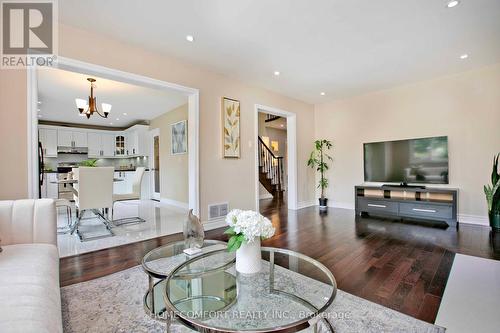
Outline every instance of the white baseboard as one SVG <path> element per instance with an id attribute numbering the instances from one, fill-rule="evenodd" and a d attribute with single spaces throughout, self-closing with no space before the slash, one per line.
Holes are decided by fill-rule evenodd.
<path id="1" fill-rule="evenodd" d="M 272 199 L 273 197 L 273 195 L 269 193 L 265 193 L 267 194 L 261 194 L 259 195 L 259 199 Z"/>
<path id="2" fill-rule="evenodd" d="M 207 221 L 202 222 L 205 231 L 206 230 L 210 230 L 219 228 L 227 226 L 226 222 L 225 221 L 225 217 L 221 217 L 223 218 L 219 218 Z"/>
<path id="3" fill-rule="evenodd" d="M 342 202 L 329 202 L 328 205 L 328 207 L 345 209 L 354 210 L 355 208 L 354 203 Z"/>
<path id="4" fill-rule="evenodd" d="M 467 214 L 459 214 L 458 219 L 459 223 L 471 224 L 475 225 L 488 226 L 489 228 L 489 221 L 488 216 L 473 215 Z"/>
<path id="5" fill-rule="evenodd" d="M 186 209 L 190 208 L 189 207 L 189 204 L 185 202 L 182 202 L 166 198 L 162 198 L 161 197 L 160 202 L 163 203 L 181 208 Z"/>
<path id="6" fill-rule="evenodd" d="M 307 200 L 309 201 L 304 201 L 298 202 L 297 207 L 297 209 L 300 209 L 308 207 L 315 206 L 317 205 L 317 201 L 315 200 Z"/>

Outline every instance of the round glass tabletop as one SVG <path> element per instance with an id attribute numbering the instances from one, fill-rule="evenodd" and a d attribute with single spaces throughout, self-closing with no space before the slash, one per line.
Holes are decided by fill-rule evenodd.
<path id="1" fill-rule="evenodd" d="M 192 255 L 188 255 L 183 252 L 186 248 L 184 240 L 168 244 L 154 249 L 149 252 L 143 257 L 142 264 L 143 269 L 151 276 L 158 279 L 164 279 L 176 268 L 180 265 L 202 254 L 226 248 L 227 243 L 216 240 L 205 240 L 199 254 Z M 219 263 L 213 263 L 212 269 L 216 269 L 222 267 L 228 263 L 228 261 L 234 260 L 234 254 L 227 254 L 229 255 L 219 257 Z M 183 274 L 196 273 L 193 268 L 186 266 L 182 271 L 178 271 L 179 274 Z M 195 268 L 199 270 L 201 268 Z"/>
<path id="2" fill-rule="evenodd" d="M 333 331 L 324 312 L 333 301 L 337 291 L 336 282 L 331 272 L 319 262 L 304 255 L 289 250 L 273 248 L 261 248 L 262 266 L 260 272 L 250 275 L 236 273 L 234 260 L 227 265 L 214 270 L 218 263 L 227 259 L 228 252 L 225 248 L 200 255 L 178 266 L 165 281 L 163 298 L 167 311 L 188 327 L 199 331 L 204 330 L 219 332 L 251 331 L 256 332 L 294 332 L 316 325 L 320 320 L 328 330 Z M 186 275 L 180 274 L 187 269 L 194 270 L 196 274 Z"/>

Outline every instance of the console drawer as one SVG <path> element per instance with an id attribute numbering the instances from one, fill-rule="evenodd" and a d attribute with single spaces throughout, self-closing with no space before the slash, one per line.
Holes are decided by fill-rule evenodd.
<path id="1" fill-rule="evenodd" d="M 399 203 L 399 211 L 400 215 L 415 216 L 415 217 L 439 219 L 452 219 L 453 215 L 452 205 L 437 205 L 429 204 L 407 203 Z"/>
<path id="2" fill-rule="evenodd" d="M 358 210 L 365 212 L 380 212 L 396 214 L 398 213 L 398 203 L 396 202 L 381 200 L 373 200 L 365 198 L 358 198 Z"/>

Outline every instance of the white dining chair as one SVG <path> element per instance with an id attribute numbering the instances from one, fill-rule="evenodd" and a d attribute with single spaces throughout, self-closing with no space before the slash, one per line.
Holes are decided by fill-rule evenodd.
<path id="1" fill-rule="evenodd" d="M 141 190 L 143 178 L 145 171 L 145 167 L 137 167 L 134 174 L 134 178 L 132 184 L 132 192 L 127 193 L 113 194 L 113 200 L 112 217 L 114 213 L 114 206 L 115 202 L 121 201 L 134 200 L 140 200 L 141 196 Z M 137 216 L 133 217 L 128 217 L 120 219 L 112 220 L 114 225 L 119 225 L 133 223 L 138 223 L 145 222 L 145 220 Z"/>
<path id="2" fill-rule="evenodd" d="M 113 205 L 113 183 L 114 167 L 79 167 L 75 177 L 78 181 L 77 192 L 74 197 L 77 210 L 77 219 L 73 226 L 71 233 L 72 234 L 76 231 L 82 241 L 91 239 L 89 238 L 84 238 L 79 231 L 80 224 L 86 211 L 91 211 L 100 218 L 101 218 L 109 234 L 92 238 L 92 239 L 104 237 L 113 236 L 108 217 L 103 214 L 104 210 L 109 210 Z"/>

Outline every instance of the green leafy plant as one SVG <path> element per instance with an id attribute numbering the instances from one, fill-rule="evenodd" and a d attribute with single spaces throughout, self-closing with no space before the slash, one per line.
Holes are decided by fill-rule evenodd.
<path id="1" fill-rule="evenodd" d="M 234 252 L 238 249 L 239 249 L 245 240 L 245 236 L 242 234 L 236 234 L 233 227 L 231 227 L 223 232 L 226 234 L 230 236 L 228 243 L 227 248 L 229 252 Z"/>
<path id="2" fill-rule="evenodd" d="M 488 209 L 489 213 L 500 214 L 500 175 L 498 171 L 498 164 L 500 153 L 498 155 L 494 156 L 493 161 L 493 168 L 491 176 L 491 185 L 484 185 L 484 191 L 488 205 Z"/>
<path id="3" fill-rule="evenodd" d="M 97 159 L 87 159 L 89 160 L 85 160 L 79 163 L 80 166 L 87 167 L 97 167 Z"/>
<path id="4" fill-rule="evenodd" d="M 321 176 L 319 181 L 318 188 L 321 188 L 321 198 L 323 199 L 325 196 L 324 190 L 328 187 L 328 179 L 324 175 L 329 168 L 327 161 L 329 160 L 332 161 L 332 157 L 326 152 L 333 147 L 331 142 L 327 140 L 323 139 L 324 140 L 316 140 L 314 144 L 315 144 L 315 149 L 311 153 L 307 165 L 312 168 L 319 172 Z"/>

